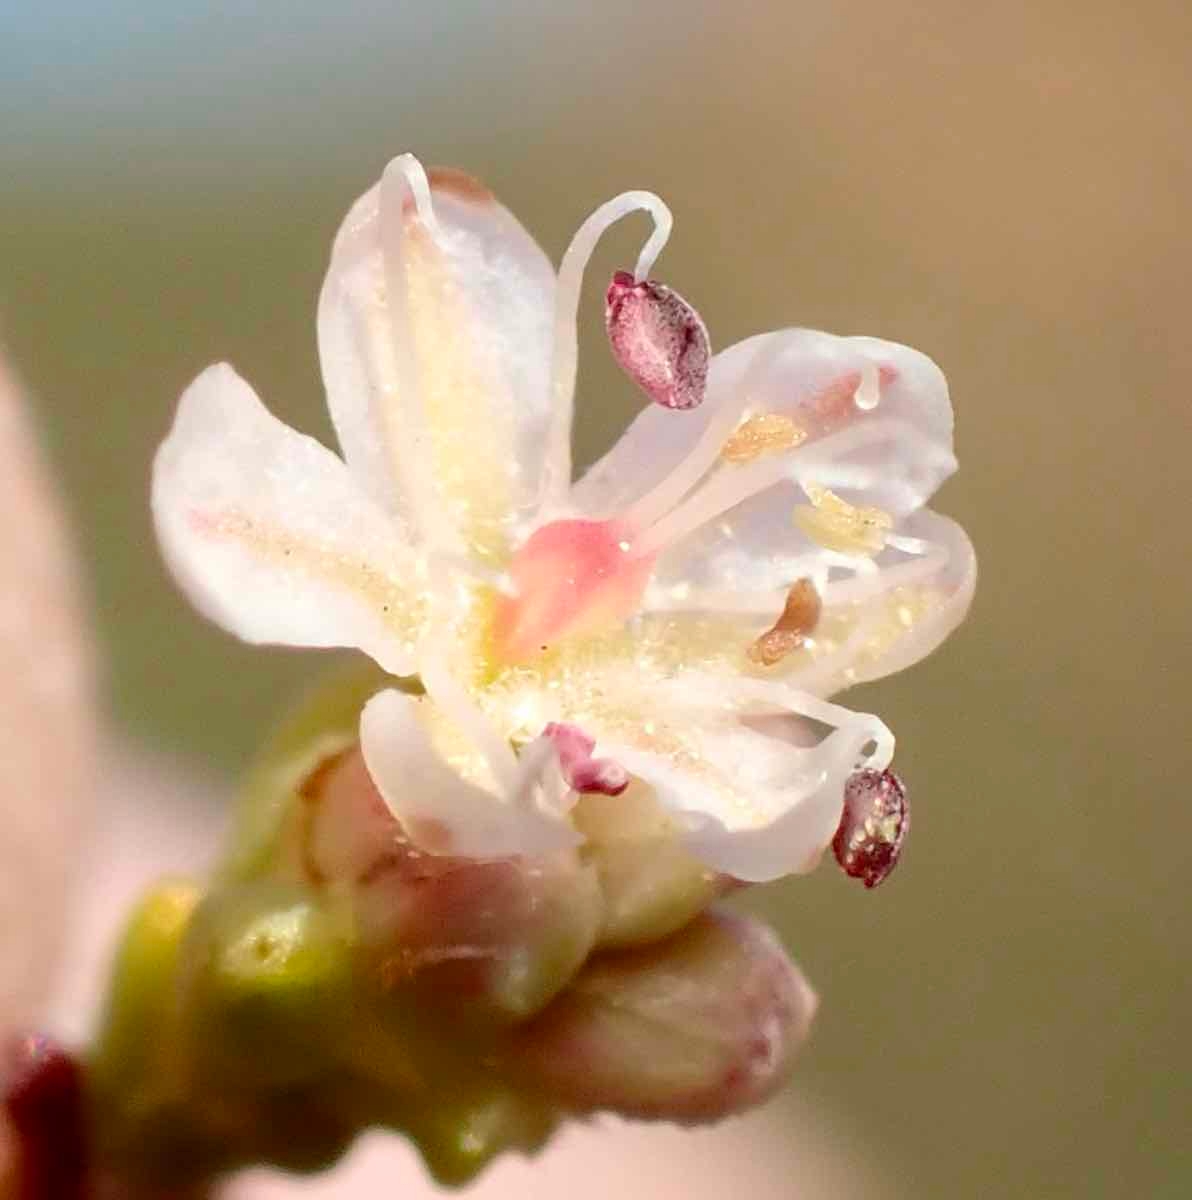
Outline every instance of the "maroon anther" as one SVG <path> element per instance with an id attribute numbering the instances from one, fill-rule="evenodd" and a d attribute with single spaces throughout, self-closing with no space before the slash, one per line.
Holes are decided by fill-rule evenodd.
<path id="1" fill-rule="evenodd" d="M 79 1062 L 51 1040 L 39 1034 L 28 1034 L 9 1040 L 3 1060 L 2 1100 L 5 1114 L 14 1135 L 16 1155 L 16 1200 L 83 1200 L 86 1186 L 86 1150 L 82 1074 Z"/>
<path id="2" fill-rule="evenodd" d="M 851 775 L 845 786 L 843 815 L 833 841 L 833 849 L 839 865 L 850 876 L 862 880 L 866 888 L 873 888 L 887 878 L 897 864 L 909 826 L 909 807 L 905 788 L 899 777 L 892 771 L 862 770 Z"/>
<path id="3" fill-rule="evenodd" d="M 563 774 L 572 788 L 579 793 L 595 793 L 617 796 L 625 791 L 630 781 L 628 773 L 621 765 L 612 760 L 591 757 L 596 743 L 576 725 L 552 722 L 545 727 L 543 733 L 554 745 Z"/>
<path id="4" fill-rule="evenodd" d="M 704 398 L 710 354 L 709 338 L 704 323 L 694 308 L 676 292 L 653 279 L 636 282 L 630 272 L 616 271 L 606 296 L 606 327 L 612 352 L 619 365 L 655 403 L 670 409 L 689 409 L 698 406 Z"/>

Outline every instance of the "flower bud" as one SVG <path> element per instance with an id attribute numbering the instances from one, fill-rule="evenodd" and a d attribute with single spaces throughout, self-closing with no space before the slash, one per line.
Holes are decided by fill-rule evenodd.
<path id="1" fill-rule="evenodd" d="M 603 948 L 621 948 L 655 942 L 669 936 L 701 912 L 725 889 L 726 881 L 695 858 L 674 835 L 667 817 L 648 788 L 635 782 L 621 796 L 582 795 L 573 816 L 577 828 L 584 834 L 599 877 L 604 909 L 598 944 Z"/>
<path id="2" fill-rule="evenodd" d="M 719 913 L 703 915 L 669 940 L 652 946 L 602 957 L 589 964 L 572 986 L 524 1031 L 517 1048 L 517 1065 L 530 1073 L 532 1082 L 569 1108 L 585 1111 L 608 1109 L 630 1116 L 695 1122 L 715 1119 L 757 1103 L 779 1087 L 809 1028 L 817 1004 L 814 994 L 772 933 L 751 919 Z"/>
<path id="3" fill-rule="evenodd" d="M 241 1083 L 290 1084 L 322 1071 L 334 1056 L 348 1007 L 350 972 L 346 925 L 299 888 L 267 882 L 216 888 L 198 909 L 185 939 L 179 970 L 180 985 L 193 1012 L 194 1029 L 203 1068 Z"/>
<path id="4" fill-rule="evenodd" d="M 473 1020 L 520 1020 L 538 1011 L 573 977 L 593 947 L 602 918 L 602 901 L 594 868 L 569 851 L 531 862 L 514 858 L 476 860 L 424 853 L 410 843 L 374 786 L 357 749 L 325 765 L 303 790 L 306 811 L 301 858 L 313 882 L 346 890 L 354 905 L 358 933 L 372 976 L 383 993 L 417 995 L 438 1011 Z"/>
<path id="5" fill-rule="evenodd" d="M 407 1122 L 404 1131 L 415 1142 L 437 1184 L 450 1188 L 465 1185 L 497 1155 L 514 1150 L 530 1155 L 540 1149 L 557 1126 L 559 1115 L 547 1101 L 527 1095 L 490 1077 L 482 1081 L 454 1081 L 446 1095 L 439 1093 L 434 1103 L 421 1105 L 418 1113 Z"/>

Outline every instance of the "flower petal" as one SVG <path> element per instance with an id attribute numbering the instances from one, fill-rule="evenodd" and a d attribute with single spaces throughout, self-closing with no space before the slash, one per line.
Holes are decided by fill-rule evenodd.
<path id="1" fill-rule="evenodd" d="M 356 202 L 339 230 L 319 305 L 319 347 L 331 415 L 346 459 L 375 498 L 413 521 L 422 537 L 447 541 L 458 531 L 468 546 L 489 554 L 500 550 L 504 523 L 537 500 L 548 422 L 554 272 L 548 259 L 521 225 L 481 184 L 456 171 L 431 170 L 429 209 L 411 201 L 411 185 L 422 180 L 421 167 L 406 155 L 390 164 L 382 180 Z"/>
<path id="2" fill-rule="evenodd" d="M 646 650 L 612 659 L 600 652 L 554 663 L 535 677 L 515 671 L 484 697 L 490 718 L 514 738 L 544 717 L 573 722 L 595 739 L 598 753 L 612 759 L 654 790 L 672 828 L 707 865 L 746 880 L 760 880 L 809 869 L 831 840 L 840 821 L 845 777 L 858 767 L 885 768 L 892 754 L 893 738 L 877 718 L 839 708 L 782 683 L 672 667 Z M 625 820 L 634 821 L 634 804 L 625 804 Z"/>
<path id="3" fill-rule="evenodd" d="M 944 375 L 928 357 L 907 347 L 873 338 L 843 337 L 806 329 L 788 329 L 753 337 L 718 353 L 711 362 L 706 401 L 699 409 L 678 413 L 651 407 L 639 415 L 620 440 L 579 482 L 572 492 L 572 506 L 590 517 L 617 516 L 644 503 L 657 518 L 680 501 L 700 480 L 751 469 L 740 464 L 763 459 L 765 472 L 774 478 L 821 475 L 825 484 L 901 515 L 916 509 L 956 467 L 951 447 L 952 414 Z M 781 433 L 772 427 L 759 439 L 740 441 L 750 433 L 749 421 L 776 419 L 786 427 Z M 849 488 L 840 480 L 864 476 L 863 486 Z"/>
<path id="4" fill-rule="evenodd" d="M 580 839 L 559 809 L 537 804 L 533 784 L 546 782 L 547 771 L 557 771 L 557 760 L 552 753 L 534 756 L 538 778 L 525 780 L 522 795 L 506 798 L 476 780 L 492 781 L 476 750 L 462 741 L 459 730 L 445 727 L 446 717 L 429 697 L 414 697 L 390 688 L 373 697 L 362 710 L 360 725 L 361 750 L 370 775 L 381 796 L 413 842 L 426 852 L 474 858 L 494 858 L 519 855 L 537 856 L 577 845 Z M 452 745 L 451 765 L 436 744 L 435 734 Z"/>
<path id="5" fill-rule="evenodd" d="M 788 495 L 773 489 L 682 543 L 660 560 L 635 629 L 638 650 L 685 667 L 784 679 L 819 695 L 904 669 L 933 651 L 962 620 L 972 600 L 976 573 L 974 552 L 964 532 L 954 521 L 925 509 L 897 525 L 896 535 L 920 542 L 918 555 L 888 547 L 871 561 L 824 554 L 791 526 Z M 806 578 L 816 578 L 822 604 L 819 618 L 803 644 L 777 662 L 762 666 L 748 660 L 747 650 L 781 615 L 791 585 Z"/>
<path id="6" fill-rule="evenodd" d="M 974 549 L 963 528 L 950 518 L 925 509 L 909 518 L 902 527 L 907 535 L 922 539 L 929 546 L 919 560 L 906 560 L 884 573 L 882 592 L 861 602 L 861 608 L 883 609 L 888 619 L 884 635 L 879 627 L 853 667 L 854 674 L 847 682 L 869 682 L 905 669 L 933 652 L 965 618 L 971 605 L 976 586 L 977 564 Z M 843 589 L 836 594 L 841 602 L 845 596 Z"/>
<path id="7" fill-rule="evenodd" d="M 413 667 L 412 651 L 422 626 L 424 602 L 413 557 L 386 514 L 359 492 L 343 463 L 321 444 L 285 426 L 265 409 L 249 385 L 224 363 L 205 370 L 183 394 L 172 431 L 158 451 L 153 468 L 152 505 L 158 537 L 168 565 L 193 602 L 205 615 L 248 642 L 317 647 L 358 647 L 391 673 L 408 674 Z"/>
<path id="8" fill-rule="evenodd" d="M 840 740 L 835 740 L 831 751 L 796 748 L 742 726 L 731 732 L 724 731 L 701 740 L 701 770 L 684 769 L 666 756 L 609 743 L 613 755 L 654 790 L 655 797 L 688 825 L 687 843 L 691 851 L 716 870 L 748 882 L 760 882 L 813 869 L 838 827 L 845 781 L 855 768 L 856 754 L 867 739 L 853 734 L 849 755 L 839 755 Z M 845 738 L 839 730 L 832 739 Z"/>

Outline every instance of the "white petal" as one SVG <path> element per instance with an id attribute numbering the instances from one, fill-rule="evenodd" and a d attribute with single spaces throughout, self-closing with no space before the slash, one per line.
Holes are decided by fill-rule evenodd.
<path id="1" fill-rule="evenodd" d="M 928 509 L 909 517 L 900 530 L 927 543 L 924 555 L 918 559 L 902 557 L 897 565 L 889 565 L 880 578 L 881 592 L 861 602 L 863 609 L 877 610 L 886 616 L 886 635 L 876 637 L 854 666 L 852 681 L 870 681 L 904 670 L 934 651 L 966 617 L 973 598 L 977 575 L 976 553 L 961 525 Z"/>
<path id="2" fill-rule="evenodd" d="M 183 394 L 172 431 L 157 452 L 153 468 L 152 505 L 158 537 L 168 565 L 193 602 L 205 615 L 248 642 L 317 647 L 358 647 L 395 675 L 410 673 L 424 606 L 413 558 L 386 514 L 359 491 L 344 464 L 320 443 L 289 428 L 267 412 L 249 385 L 224 363 L 205 370 Z"/>
<path id="3" fill-rule="evenodd" d="M 451 170 L 429 172 L 435 228 L 424 221 L 408 198 L 404 172 L 422 170 L 405 157 L 391 164 L 382 180 L 354 204 L 338 234 L 319 304 L 319 346 L 330 411 L 347 461 L 377 499 L 413 523 L 421 536 L 443 541 L 459 531 L 465 543 L 488 554 L 500 548 L 502 525 L 537 499 L 549 413 L 549 381 L 554 274 L 548 259 L 516 219 L 474 180 Z"/>
<path id="4" fill-rule="evenodd" d="M 432 739 L 431 725 L 443 732 L 443 716 L 428 697 L 419 698 L 388 689 L 373 697 L 363 708 L 360 725 L 361 748 L 369 773 L 382 797 L 413 842 L 428 852 L 475 858 L 542 855 L 576 845 L 580 839 L 558 808 L 536 804 L 533 785 L 545 780 L 524 778 L 518 795 L 503 798 L 490 788 L 467 778 L 446 761 Z M 542 755 L 534 764 L 541 773 L 558 770 L 554 755 Z M 465 760 L 477 758 L 465 749 Z"/>
<path id="5" fill-rule="evenodd" d="M 790 494 L 774 488 L 685 540 L 660 560 L 635 628 L 638 652 L 666 656 L 688 667 L 785 679 L 821 696 L 902 670 L 932 652 L 963 619 L 971 602 L 977 573 L 973 548 L 956 522 L 925 509 L 897 525 L 896 534 L 922 542 L 920 555 L 887 548 L 871 562 L 823 554 L 790 525 Z M 819 621 L 805 645 L 774 665 L 763 667 L 747 659 L 747 648 L 779 618 L 790 586 L 800 578 L 812 578 L 821 591 L 822 609 Z"/>
<path id="6" fill-rule="evenodd" d="M 676 832 L 707 865 L 751 882 L 809 870 L 829 843 L 841 818 L 844 782 L 854 769 L 887 767 L 893 752 L 893 737 L 876 717 L 843 709 L 782 683 L 671 667 L 646 653 L 639 659 L 593 659 L 582 665 L 563 663 L 537 681 L 510 679 L 507 692 L 492 691 L 486 702 L 510 730 L 539 726 L 543 719 L 573 722 L 596 741 L 596 754 L 611 759 L 652 788 Z"/>
<path id="7" fill-rule="evenodd" d="M 907 347 L 870 338 L 844 338 L 813 330 L 789 329 L 750 338 L 717 354 L 712 361 L 705 403 L 698 409 L 678 413 L 653 407 L 642 413 L 607 455 L 592 467 L 572 492 L 573 507 L 591 516 L 617 516 L 660 487 L 666 501 L 644 501 L 653 518 L 663 515 L 708 471 L 707 479 L 754 468 L 720 464 L 720 450 L 742 420 L 761 415 L 788 416 L 803 440 L 797 449 L 760 461 L 766 473 L 808 476 L 846 495 L 902 515 L 919 507 L 954 469 L 951 409 L 943 373 L 928 357 Z M 878 401 L 875 408 L 860 408 L 856 396 L 871 388 Z M 864 486 L 848 487 L 840 480 L 865 475 Z"/>
<path id="8" fill-rule="evenodd" d="M 655 714 L 649 721 L 619 723 L 615 728 L 588 727 L 600 735 L 601 752 L 613 758 L 650 787 L 674 819 L 692 851 L 713 868 L 747 881 L 761 881 L 812 869 L 833 837 L 841 816 L 845 780 L 859 765 L 887 765 L 893 741 L 878 720 L 826 706 L 792 692 L 729 695 L 723 679 L 690 671 L 653 695 Z M 783 694 L 813 713 L 829 713 L 844 723 L 818 741 L 810 724 L 800 723 L 803 745 L 772 733 L 771 715 L 784 707 Z M 871 755 L 865 752 L 872 742 L 878 745 Z"/>

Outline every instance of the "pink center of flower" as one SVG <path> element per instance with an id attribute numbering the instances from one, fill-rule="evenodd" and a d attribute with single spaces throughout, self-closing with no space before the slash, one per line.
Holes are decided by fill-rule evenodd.
<path id="1" fill-rule="evenodd" d="M 597 793 L 617 797 L 627 789 L 630 780 L 626 769 L 613 760 L 591 757 L 596 742 L 575 724 L 551 722 L 545 727 L 543 733 L 554 745 L 564 777 L 575 791 L 582 793 Z"/>
<path id="2" fill-rule="evenodd" d="M 654 556 L 633 554 L 627 528 L 622 522 L 570 519 L 553 522 L 538 529 L 513 557 L 509 567 L 514 593 L 501 599 L 494 624 L 498 655 L 508 662 L 524 661 L 543 651 L 562 636 L 585 632 L 623 620 L 637 608 L 653 568 Z"/>

